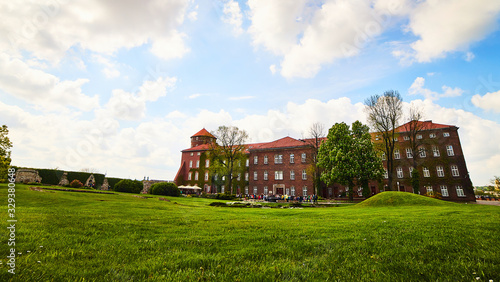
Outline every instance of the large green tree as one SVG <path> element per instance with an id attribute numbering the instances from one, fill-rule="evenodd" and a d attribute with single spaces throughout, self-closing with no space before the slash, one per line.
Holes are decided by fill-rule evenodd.
<path id="1" fill-rule="evenodd" d="M 0 180 L 1 182 L 6 181 L 8 173 L 8 170 L 11 163 L 11 152 L 10 150 L 12 146 L 12 143 L 8 137 L 8 128 L 5 124 L 0 127 Z"/>
<path id="2" fill-rule="evenodd" d="M 227 190 L 232 194 L 235 194 L 233 183 L 234 180 L 245 171 L 245 163 L 246 157 L 245 152 L 246 148 L 245 145 L 249 136 L 244 130 L 240 130 L 236 127 L 232 126 L 220 126 L 216 131 L 211 133 L 217 138 L 216 142 L 211 143 L 211 149 L 209 153 L 211 161 L 211 165 L 210 169 L 213 175 L 215 175 L 219 178 L 213 182 L 218 183 L 222 183 L 227 186 Z"/>
<path id="3" fill-rule="evenodd" d="M 346 123 L 337 123 L 330 129 L 326 140 L 321 145 L 318 154 L 318 164 L 323 170 L 321 174 L 321 180 L 328 185 L 332 185 L 336 183 L 349 187 L 349 199 L 353 200 L 354 188 L 356 184 L 368 190 L 368 180 L 380 178 L 383 172 L 382 164 L 375 152 L 367 126 L 358 121 L 353 124 L 352 130 Z"/>

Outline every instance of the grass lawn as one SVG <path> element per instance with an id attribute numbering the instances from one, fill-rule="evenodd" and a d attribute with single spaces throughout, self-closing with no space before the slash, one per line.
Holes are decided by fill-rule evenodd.
<path id="1" fill-rule="evenodd" d="M 500 207 L 449 203 L 400 192 L 384 193 L 370 202 L 352 206 L 294 209 L 229 208 L 208 206 L 213 200 L 194 198 L 169 198 L 171 202 L 159 201 L 157 196 L 145 199 L 122 193 L 110 195 L 57 191 L 30 191 L 28 186 L 16 185 L 16 275 L 8 274 L 7 257 L 9 253 L 7 221 L 7 185 L 1 184 L 0 188 L 1 210 L 0 281 L 115 281 L 141 280 L 164 281 L 458 281 L 500 281 Z"/>

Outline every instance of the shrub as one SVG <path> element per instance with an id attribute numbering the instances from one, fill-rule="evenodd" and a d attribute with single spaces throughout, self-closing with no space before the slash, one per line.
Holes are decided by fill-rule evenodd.
<path id="1" fill-rule="evenodd" d="M 222 202 L 213 202 L 208 205 L 210 206 L 225 207 L 227 206 L 226 203 Z"/>
<path id="2" fill-rule="evenodd" d="M 135 193 L 140 193 L 143 188 L 143 185 L 141 181 L 135 180 L 123 179 L 114 185 L 113 190 L 118 192 Z"/>
<path id="3" fill-rule="evenodd" d="M 304 206 L 300 203 L 298 202 L 294 202 L 290 204 L 290 207 L 302 207 Z"/>
<path id="4" fill-rule="evenodd" d="M 76 179 L 74 180 L 70 183 L 70 187 L 75 188 L 81 188 L 83 185 L 81 181 L 80 183 L 80 181 Z"/>
<path id="5" fill-rule="evenodd" d="M 173 183 L 169 182 L 163 182 L 159 183 L 156 183 L 152 185 L 150 189 L 150 193 L 154 195 L 161 195 L 179 197 L 181 193 L 179 188 Z"/>
<path id="6" fill-rule="evenodd" d="M 226 200 L 234 200 L 238 198 L 236 196 L 231 194 L 227 192 L 223 193 L 221 193 L 217 194 L 217 199 Z"/>

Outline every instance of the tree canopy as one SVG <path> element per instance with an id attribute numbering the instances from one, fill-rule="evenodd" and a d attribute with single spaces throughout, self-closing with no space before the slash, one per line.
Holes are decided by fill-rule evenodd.
<path id="1" fill-rule="evenodd" d="M 4 181 L 7 179 L 8 171 L 9 167 L 11 163 L 11 152 L 10 150 L 12 146 L 12 142 L 10 140 L 8 136 L 9 130 L 8 132 L 8 128 L 5 124 L 0 127 L 0 181 Z"/>

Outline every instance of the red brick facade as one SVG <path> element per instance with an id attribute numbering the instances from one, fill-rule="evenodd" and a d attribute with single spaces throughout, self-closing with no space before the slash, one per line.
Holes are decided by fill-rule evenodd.
<path id="1" fill-rule="evenodd" d="M 238 193 L 251 195 L 272 194 L 276 195 L 283 194 L 296 196 L 313 195 L 314 191 L 313 181 L 308 170 L 312 161 L 311 155 L 313 151 L 310 140 L 303 140 L 286 137 L 271 142 L 247 145 L 247 177 L 243 174 L 235 185 L 238 189 Z M 428 121 L 424 130 L 420 135 L 425 154 L 417 160 L 417 168 L 420 173 L 420 194 L 440 192 L 444 200 L 457 201 L 475 201 L 473 189 L 468 173 L 458 134 L 458 128 L 454 126 L 435 124 Z M 215 142 L 215 138 L 204 129 L 191 137 L 191 148 L 182 151 L 181 165 L 174 181 L 179 185 L 196 185 L 202 188 L 204 192 L 209 193 L 223 192 L 224 185 L 218 187 L 212 184 L 213 176 L 207 175 L 210 164 L 205 153 L 210 149 L 209 142 Z M 393 190 L 412 192 L 410 169 L 413 165 L 413 158 L 409 157 L 406 151 L 409 146 L 408 135 L 405 125 L 399 127 L 397 146 L 399 153 L 399 159 L 395 159 L 394 184 Z M 329 187 L 323 184 L 319 192 L 320 196 L 327 198 L 333 198 L 345 195 L 346 188 L 341 185 L 333 185 Z M 386 189 L 387 181 L 380 182 L 374 181 L 370 183 L 371 193 L 375 194 Z M 355 187 L 357 195 L 361 196 L 361 192 Z M 378 134 L 374 133 L 375 139 Z"/>

